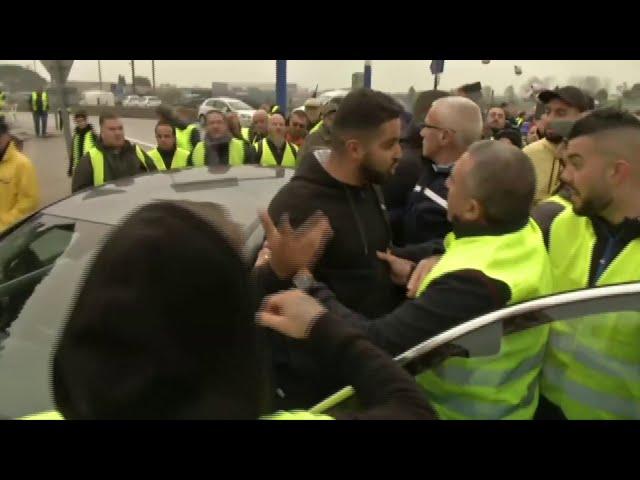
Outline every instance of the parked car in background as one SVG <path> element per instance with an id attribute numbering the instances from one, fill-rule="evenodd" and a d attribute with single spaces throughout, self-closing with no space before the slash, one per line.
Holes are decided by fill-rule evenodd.
<path id="1" fill-rule="evenodd" d="M 207 113 L 212 110 L 219 110 L 225 113 L 234 112 L 238 114 L 239 120 L 242 127 L 250 126 L 255 109 L 244 102 L 238 99 L 226 97 L 207 98 L 199 108 L 198 115 L 199 121 L 203 126 L 205 123 L 205 118 Z"/>
<path id="2" fill-rule="evenodd" d="M 160 98 L 156 96 L 144 96 L 140 105 L 141 106 L 147 108 L 152 108 L 160 106 L 162 102 Z"/>
<path id="3" fill-rule="evenodd" d="M 142 106 L 143 100 L 140 96 L 136 95 L 127 95 L 129 96 L 125 97 L 122 103 L 122 106 L 127 107 L 137 107 Z"/>
<path id="4" fill-rule="evenodd" d="M 89 91 L 82 92 L 79 102 L 80 105 L 90 105 L 111 106 L 115 106 L 115 98 L 113 93 L 111 92 L 96 90 Z"/>

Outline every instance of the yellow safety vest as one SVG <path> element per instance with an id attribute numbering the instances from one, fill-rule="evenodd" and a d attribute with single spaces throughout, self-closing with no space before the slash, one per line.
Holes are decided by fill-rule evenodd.
<path id="1" fill-rule="evenodd" d="M 172 159 L 170 169 L 181 169 L 187 167 L 187 161 L 190 154 L 187 150 L 177 147 L 175 151 Z M 155 148 L 147 152 L 149 156 L 154 162 L 158 169 L 163 171 L 166 170 L 166 166 L 159 151 Z"/>
<path id="2" fill-rule="evenodd" d="M 417 381 L 423 386 L 432 405 L 442 419 L 532 419 L 538 404 L 538 382 L 549 326 L 543 325 L 502 337 L 500 352 L 491 356 L 467 358 L 455 357 L 449 358 L 440 365 L 417 376 Z M 518 231 L 503 235 L 456 238 L 454 233 L 450 233 L 445 240 L 446 252 L 422 283 L 418 291 L 418 296 L 436 279 L 448 273 L 465 269 L 474 269 L 482 272 L 489 277 L 502 281 L 510 287 L 511 295 L 509 305 L 552 293 L 552 280 L 551 269 L 540 229 L 531 218 L 527 225 Z"/>
<path id="3" fill-rule="evenodd" d="M 191 142 L 191 137 L 193 130 L 198 127 L 193 124 L 189 124 L 186 128 L 182 129 L 175 128 L 176 135 L 176 139 L 177 147 L 186 151 L 191 152 L 194 148 Z"/>
<path id="4" fill-rule="evenodd" d="M 88 152 L 92 166 L 93 174 L 94 186 L 98 186 L 105 183 L 104 172 L 104 155 L 98 148 L 94 147 L 88 151 Z M 143 166 L 148 171 L 148 167 L 142 150 L 138 145 L 135 145 L 135 149 L 136 155 Z M 160 166 L 156 160 L 154 163 L 159 170 Z M 161 160 L 159 163 L 164 167 L 164 164 Z"/>
<path id="5" fill-rule="evenodd" d="M 94 135 L 92 131 L 88 131 L 85 135 L 82 145 L 80 145 L 80 136 L 76 133 L 74 133 L 72 144 L 73 169 L 75 170 L 80 159 L 84 155 L 95 146 Z"/>
<path id="6" fill-rule="evenodd" d="M 313 414 L 307 411 L 280 411 L 273 414 L 260 417 L 264 420 L 334 420 L 334 418 L 327 415 L 317 414 Z M 20 420 L 64 420 L 64 417 L 59 412 L 52 410 L 53 411 L 48 411 L 25 416 L 20 418 Z"/>
<path id="7" fill-rule="evenodd" d="M 279 166 L 287 168 L 296 168 L 297 164 L 296 156 L 298 149 L 296 145 L 285 142 L 285 149 L 281 165 L 278 165 L 274 156 L 268 144 L 267 139 L 263 139 L 259 145 L 254 146 L 256 152 L 260 154 L 259 164 L 266 167 L 275 167 Z"/>
<path id="8" fill-rule="evenodd" d="M 245 160 L 245 142 L 238 139 L 232 138 L 229 144 L 229 166 L 238 166 L 244 164 Z M 197 167 L 205 165 L 205 158 L 206 154 L 204 141 L 200 141 L 193 150 L 192 161 L 193 165 Z"/>
<path id="9" fill-rule="evenodd" d="M 543 369 L 541 392 L 550 400 L 561 408 L 565 416 L 570 419 L 640 419 L 640 314 L 637 308 L 618 313 L 596 314 L 553 323 L 551 329 Z M 587 217 L 575 215 L 572 208 L 567 208 L 554 219 L 550 229 L 549 252 L 555 284 L 558 291 L 569 291 L 588 287 L 592 254 L 596 241 L 596 237 L 591 220 Z M 640 269 L 637 262 L 640 257 L 640 238 L 636 238 L 610 263 L 596 282 L 596 286 L 608 285 L 640 280 Z"/>
<path id="10" fill-rule="evenodd" d="M 42 101 L 43 111 L 48 111 L 49 109 L 49 102 L 48 95 L 46 91 L 42 91 Z M 31 98 L 32 102 L 32 110 L 36 112 L 37 106 L 37 92 L 34 91 Z"/>
<path id="11" fill-rule="evenodd" d="M 322 129 L 323 121 L 321 120 L 311 129 L 309 133 L 313 133 L 320 130 L 321 127 Z"/>
<path id="12" fill-rule="evenodd" d="M 572 207 L 572 203 L 568 200 L 565 199 L 565 198 L 558 194 L 557 194 L 553 196 L 548 198 L 549 199 L 544 200 L 544 202 L 553 202 L 561 205 L 566 208 L 567 207 Z"/>

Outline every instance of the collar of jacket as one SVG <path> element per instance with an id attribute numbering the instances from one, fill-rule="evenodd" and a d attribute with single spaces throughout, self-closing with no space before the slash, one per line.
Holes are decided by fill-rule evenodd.
<path id="1" fill-rule="evenodd" d="M 91 124 L 87 124 L 87 126 L 83 129 L 78 128 L 80 127 L 75 127 L 75 133 L 80 134 L 94 130 L 93 129 L 93 125 Z"/>
<path id="2" fill-rule="evenodd" d="M 14 144 L 13 140 L 9 140 L 9 141 L 6 146 L 3 150 L 0 150 L 0 162 L 3 162 L 8 155 L 13 151 L 11 150 L 16 148 Z"/>
<path id="3" fill-rule="evenodd" d="M 525 227 L 529 221 L 529 217 L 524 219 L 510 224 L 500 225 L 490 225 L 475 223 L 453 223 L 453 231 L 456 237 L 457 238 L 461 238 L 479 236 L 496 236 L 503 235 L 515 232 Z"/>
<path id="4" fill-rule="evenodd" d="M 604 219 L 597 216 L 591 216 L 590 218 L 596 232 L 606 233 L 610 236 L 614 237 L 623 236 L 630 238 L 636 238 L 640 237 L 640 217 L 634 218 L 626 218 L 619 224 L 614 226 Z"/>
<path id="5" fill-rule="evenodd" d="M 447 165 L 438 165 L 431 160 L 430 160 L 433 171 L 436 173 L 444 174 L 449 175 L 455 164 L 456 163 L 454 163 Z"/>
<path id="6" fill-rule="evenodd" d="M 109 152 L 113 152 L 114 151 L 114 147 L 106 147 L 103 143 L 101 138 L 97 139 L 95 147 L 103 153 Z M 129 151 L 134 151 L 134 147 L 132 143 L 125 139 L 124 145 L 121 149 L 121 153 L 123 153 Z"/>

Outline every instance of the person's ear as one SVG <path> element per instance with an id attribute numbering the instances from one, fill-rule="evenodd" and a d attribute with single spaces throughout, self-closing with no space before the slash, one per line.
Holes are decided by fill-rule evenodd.
<path id="1" fill-rule="evenodd" d="M 471 198 L 467 203 L 464 210 L 462 217 L 466 222 L 475 222 L 479 220 L 483 217 L 483 208 L 481 204 L 475 199 Z"/>
<path id="2" fill-rule="evenodd" d="M 631 165 L 627 160 L 623 159 L 618 159 L 613 162 L 609 171 L 608 175 L 613 184 L 617 186 L 622 184 L 626 182 L 633 174 Z"/>
<path id="3" fill-rule="evenodd" d="M 346 151 L 351 155 L 349 156 L 359 159 L 363 157 L 364 151 L 363 147 L 360 141 L 356 139 L 350 139 L 345 142 L 345 147 Z"/>

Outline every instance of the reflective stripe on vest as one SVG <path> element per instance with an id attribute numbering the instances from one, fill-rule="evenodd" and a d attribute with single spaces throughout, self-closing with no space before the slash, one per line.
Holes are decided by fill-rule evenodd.
<path id="1" fill-rule="evenodd" d="M 176 136 L 176 143 L 178 148 L 191 152 L 194 148 L 191 142 L 191 136 L 194 129 L 197 128 L 193 123 L 182 129 L 175 128 Z"/>
<path id="2" fill-rule="evenodd" d="M 322 120 L 316 124 L 310 131 L 309 133 L 313 133 L 317 131 L 319 131 L 323 124 L 323 122 Z"/>
<path id="3" fill-rule="evenodd" d="M 64 420 L 64 417 L 58 412 L 54 410 L 50 410 L 52 411 L 41 412 L 25 416 L 18 419 L 20 420 Z"/>
<path id="4" fill-rule="evenodd" d="M 92 166 L 94 186 L 98 186 L 105 183 L 104 172 L 104 155 L 98 148 L 94 147 L 88 152 Z M 142 164 L 146 171 L 148 169 L 142 149 L 137 145 L 135 145 L 136 156 Z"/>
<path id="5" fill-rule="evenodd" d="M 297 147 L 285 141 L 285 149 L 281 164 L 279 166 L 276 161 L 275 157 L 268 144 L 267 139 L 263 139 L 261 143 L 261 155 L 259 160 L 259 164 L 266 167 L 274 167 L 281 166 L 287 168 L 296 168 L 296 159 Z M 256 146 L 256 151 L 258 151 L 258 146 Z"/>
<path id="6" fill-rule="evenodd" d="M 244 164 L 245 156 L 245 142 L 239 139 L 232 138 L 229 144 L 229 166 L 238 166 Z M 204 141 L 200 141 L 195 147 L 192 156 L 192 164 L 197 167 L 205 165 L 206 153 Z"/>
<path id="7" fill-rule="evenodd" d="M 273 414 L 261 417 L 261 419 L 266 420 L 334 420 L 334 418 L 330 416 L 321 414 L 314 414 L 310 412 L 306 411 L 280 411 Z"/>
<path id="8" fill-rule="evenodd" d="M 48 111 L 49 107 L 49 103 L 48 96 L 47 92 L 42 91 L 42 105 L 43 111 Z M 32 98 L 31 96 L 32 104 L 32 110 L 35 111 L 37 110 L 37 92 L 32 92 Z"/>
<path id="9" fill-rule="evenodd" d="M 640 322 L 640 311 L 636 310 L 588 315 L 552 324 L 542 373 L 541 392 L 550 400 L 561 408 L 565 416 L 570 419 L 640 419 Z M 549 238 L 549 250 L 556 289 L 561 292 L 588 287 L 593 250 L 597 239 L 590 218 L 576 215 L 571 208 L 567 208 L 556 217 L 551 226 Z M 596 283 L 597 286 L 640 280 L 640 272 L 636 261 L 640 256 L 640 239 L 634 239 L 606 268 Z"/>
<path id="10" fill-rule="evenodd" d="M 545 325 L 502 337 L 500 352 L 495 355 L 465 359 L 458 357 L 449 358 L 439 366 L 417 376 L 417 380 L 425 389 L 440 418 L 447 419 L 532 419 L 537 406 L 539 374 L 542 364 L 549 327 Z M 541 231 L 532 219 L 519 231 L 503 235 L 456 238 L 452 232 L 445 239 L 446 252 L 421 284 L 418 294 L 422 294 L 431 282 L 448 273 L 465 269 L 474 269 L 509 286 L 511 293 L 509 305 L 552 293 L 552 274 Z"/>
<path id="11" fill-rule="evenodd" d="M 170 169 L 179 169 L 187 167 L 187 160 L 189 156 L 189 152 L 186 150 L 180 148 L 176 148 L 171 162 Z M 156 147 L 155 149 L 148 151 L 147 153 L 154 163 L 158 169 L 162 171 L 166 170 L 166 166 L 159 151 Z"/>
<path id="12" fill-rule="evenodd" d="M 73 154 L 73 169 L 75 170 L 79 161 L 81 157 L 94 147 L 95 147 L 93 132 L 90 130 L 85 133 L 83 144 L 81 149 L 80 142 L 80 136 L 76 133 L 74 134 L 73 139 L 72 156 Z"/>
<path id="13" fill-rule="evenodd" d="M 307 411 L 280 411 L 273 414 L 260 417 L 264 420 L 335 420 L 331 416 L 319 414 L 313 414 Z M 42 412 L 29 415 L 19 418 L 19 420 L 64 420 L 64 417 L 58 412 L 54 410 L 50 411 Z"/>

